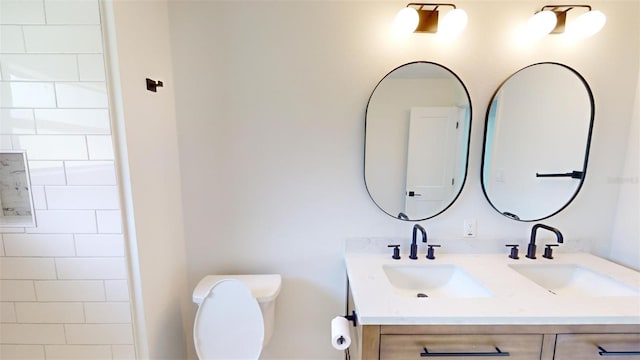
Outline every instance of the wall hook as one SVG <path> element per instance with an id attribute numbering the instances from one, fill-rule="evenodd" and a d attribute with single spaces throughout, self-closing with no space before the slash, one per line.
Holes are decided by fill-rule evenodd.
<path id="1" fill-rule="evenodd" d="M 147 90 L 153 92 L 157 92 L 157 88 L 159 87 L 163 87 L 163 82 L 161 81 L 157 81 L 147 78 L 146 79 L 146 86 Z"/>

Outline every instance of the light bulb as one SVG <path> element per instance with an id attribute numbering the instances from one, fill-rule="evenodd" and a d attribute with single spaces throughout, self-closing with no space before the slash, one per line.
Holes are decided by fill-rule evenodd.
<path id="1" fill-rule="evenodd" d="M 417 10 L 413 8 L 409 7 L 405 7 L 399 11 L 395 17 L 393 25 L 393 29 L 395 33 L 400 34 L 408 34 L 413 32 L 417 28 L 419 21 L 419 16 Z"/>
<path id="2" fill-rule="evenodd" d="M 465 11 L 461 9 L 453 9 L 446 14 L 438 26 L 438 33 L 447 36 L 453 36 L 457 35 L 463 31 L 466 26 L 468 21 L 468 17 Z"/>
<path id="3" fill-rule="evenodd" d="M 577 17 L 574 21 L 567 25 L 567 35 L 574 37 L 581 38 L 589 37 L 600 31 L 604 26 L 606 22 L 606 16 L 601 11 L 593 10 L 585 13 Z"/>
<path id="4" fill-rule="evenodd" d="M 540 38 L 550 33 L 555 27 L 557 22 L 557 18 L 556 14 L 552 11 L 548 10 L 543 10 L 545 11 L 540 11 L 533 15 L 528 21 L 525 27 L 525 32 L 527 36 L 531 38 L 536 39 Z"/>

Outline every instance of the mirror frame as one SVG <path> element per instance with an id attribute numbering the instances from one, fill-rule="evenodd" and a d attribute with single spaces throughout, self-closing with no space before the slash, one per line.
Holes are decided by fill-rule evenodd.
<path id="1" fill-rule="evenodd" d="M 539 62 L 524 67 L 518 70 L 502 81 L 493 94 L 487 107 L 485 118 L 485 124 L 483 140 L 483 148 L 481 162 L 480 180 L 483 193 L 486 199 L 493 209 L 501 215 L 513 220 L 524 222 L 532 222 L 546 219 L 556 215 L 565 209 L 576 198 L 582 187 L 587 174 L 587 168 L 595 116 L 595 101 L 590 86 L 582 75 L 574 69 L 564 64 L 553 62 Z M 582 82 L 588 96 L 591 109 L 591 113 L 589 119 L 589 126 L 586 141 L 585 152 L 582 170 L 583 174 L 578 185 L 573 194 L 565 204 L 553 213 L 539 218 L 527 220 L 523 220 L 506 214 L 497 209 L 491 201 L 485 188 L 484 178 L 485 172 L 485 167 L 486 145 L 488 124 L 491 107 L 497 95 L 506 83 L 517 74 L 529 68 L 538 65 L 556 65 L 568 70 L 576 76 Z"/>
<path id="2" fill-rule="evenodd" d="M 365 109 L 364 126 L 364 136 L 363 178 L 368 195 L 375 205 L 384 213 L 396 219 L 409 222 L 417 222 L 433 218 L 441 214 L 451 207 L 456 202 L 463 190 L 468 176 L 468 170 L 472 130 L 473 110 L 470 94 L 466 86 L 460 77 L 449 68 L 437 63 L 429 61 L 415 61 L 403 64 L 396 67 L 387 73 L 376 85 L 370 95 Z M 464 166 L 464 176 L 461 182 L 460 188 L 456 195 L 453 197 L 448 205 L 438 212 L 425 218 L 415 219 L 405 219 L 389 213 L 378 204 L 372 196 L 366 181 L 366 163 L 367 133 L 367 117 L 369 110 L 369 106 L 376 90 L 384 80 L 390 76 L 395 71 L 401 68 L 413 64 L 428 64 L 436 66 L 448 72 L 458 81 L 467 97 L 469 109 L 469 124 L 466 145 L 466 154 Z"/>

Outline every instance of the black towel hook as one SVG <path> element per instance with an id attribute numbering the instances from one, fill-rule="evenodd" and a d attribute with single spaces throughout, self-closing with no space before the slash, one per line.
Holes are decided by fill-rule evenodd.
<path id="1" fill-rule="evenodd" d="M 147 90 L 153 92 L 157 92 L 157 88 L 159 87 L 163 87 L 163 82 L 161 81 L 157 81 L 147 78 L 146 79 L 146 86 Z"/>

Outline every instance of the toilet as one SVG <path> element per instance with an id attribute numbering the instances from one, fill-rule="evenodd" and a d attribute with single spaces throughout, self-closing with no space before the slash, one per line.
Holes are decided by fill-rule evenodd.
<path id="1" fill-rule="evenodd" d="M 268 275 L 207 275 L 198 283 L 193 292 L 193 301 L 198 307 L 194 323 L 194 343 L 197 355 L 200 360 L 211 359 L 258 359 L 263 347 L 268 344 L 273 331 L 275 308 L 275 300 L 281 289 L 281 276 L 276 274 Z"/>

